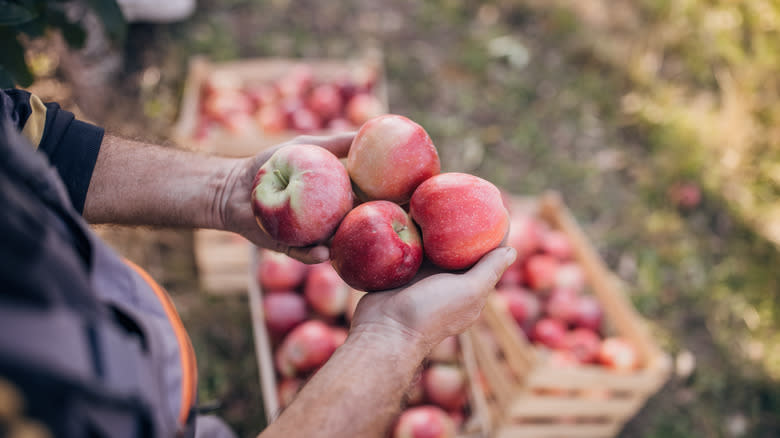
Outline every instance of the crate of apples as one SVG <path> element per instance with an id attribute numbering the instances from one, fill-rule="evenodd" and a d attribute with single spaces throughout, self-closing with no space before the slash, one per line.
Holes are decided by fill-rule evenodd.
<path id="1" fill-rule="evenodd" d="M 252 305 L 264 401 L 269 422 L 273 421 L 292 400 L 306 382 L 346 340 L 352 315 L 360 298 L 364 294 L 349 287 L 338 275 L 329 263 L 306 265 L 283 254 L 265 250 L 256 250 L 254 258 L 255 262 L 250 285 L 250 297 L 254 297 Z M 472 373 L 477 369 L 468 338 L 463 338 L 463 347 L 458 337 L 450 337 L 435 348 L 425 362 L 423 370 L 411 384 L 404 399 L 404 409 L 389 432 L 391 437 L 406 438 L 427 438 L 484 437 L 487 430 L 486 416 L 479 410 L 486 405 L 473 385 Z M 437 435 L 420 435 L 420 430 L 441 432 Z"/>
<path id="2" fill-rule="evenodd" d="M 327 134 L 355 130 L 370 118 L 387 112 L 387 101 L 381 59 L 377 52 L 372 51 L 357 60 L 315 60 L 266 59 L 245 60 L 215 65 L 202 58 L 194 59 L 191 64 L 179 118 L 174 128 L 173 137 L 181 144 L 215 154 L 231 156 L 250 156 L 271 145 L 280 143 L 302 134 Z"/>
<path id="3" fill-rule="evenodd" d="M 505 196 L 511 215 L 511 229 L 507 242 L 518 250 L 518 258 L 499 281 L 479 323 L 469 333 L 474 343 L 479 364 L 494 403 L 502 413 L 503 422 L 495 427 L 497 436 L 615 436 L 622 426 L 666 380 L 669 372 L 669 360 L 646 330 L 644 323 L 618 286 L 617 280 L 607 269 L 557 194 L 549 193 L 536 200 Z"/>

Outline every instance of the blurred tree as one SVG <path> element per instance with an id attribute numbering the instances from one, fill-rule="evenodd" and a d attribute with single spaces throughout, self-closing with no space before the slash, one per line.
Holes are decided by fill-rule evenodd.
<path id="1" fill-rule="evenodd" d="M 83 1 L 100 19 L 108 36 L 112 39 L 119 42 L 123 41 L 126 35 L 127 25 L 116 0 L 0 0 L 0 88 L 7 88 L 16 85 L 28 87 L 33 81 L 33 76 L 26 60 L 23 42 L 25 37 L 32 39 L 45 36 L 50 30 L 59 30 L 67 44 L 74 48 L 82 48 L 86 40 L 86 32 L 81 23 L 81 17 L 71 18 L 66 12 L 67 4 Z"/>

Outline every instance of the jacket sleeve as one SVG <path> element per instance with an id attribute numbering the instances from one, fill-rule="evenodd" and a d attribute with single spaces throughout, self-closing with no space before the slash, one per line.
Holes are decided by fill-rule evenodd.
<path id="1" fill-rule="evenodd" d="M 72 204 L 79 213 L 83 212 L 87 192 L 104 133 L 103 128 L 77 120 L 71 112 L 61 109 L 57 103 L 44 103 L 36 96 L 26 91 L 15 89 L 8 89 L 0 92 L 0 117 L 6 117 L 29 141 L 33 147 L 47 156 L 51 164 L 55 167 L 66 187 Z"/>

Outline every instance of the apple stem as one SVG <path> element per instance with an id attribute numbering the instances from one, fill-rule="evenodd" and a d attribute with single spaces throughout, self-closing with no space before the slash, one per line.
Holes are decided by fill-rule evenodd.
<path id="1" fill-rule="evenodd" d="M 281 188 L 285 188 L 287 187 L 289 183 L 289 179 L 285 177 L 285 176 L 279 169 L 275 169 L 274 171 L 274 175 L 281 181 L 283 187 Z"/>
<path id="2" fill-rule="evenodd" d="M 400 228 L 395 230 L 397 234 L 398 233 L 399 234 L 407 229 L 407 226 L 405 225 Z"/>

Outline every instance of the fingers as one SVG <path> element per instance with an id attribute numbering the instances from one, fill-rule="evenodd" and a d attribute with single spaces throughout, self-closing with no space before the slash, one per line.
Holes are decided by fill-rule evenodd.
<path id="1" fill-rule="evenodd" d="M 492 251 L 486 255 L 473 267 L 463 275 L 468 277 L 471 283 L 481 288 L 492 288 L 497 282 L 506 269 L 513 263 L 517 256 L 516 249 L 509 247 L 501 247 Z"/>
<path id="2" fill-rule="evenodd" d="M 356 132 L 349 132 L 330 136 L 300 136 L 294 139 L 294 142 L 300 144 L 311 144 L 323 147 L 335 155 L 340 158 L 346 157 L 352 142 L 355 136 Z"/>
<path id="3" fill-rule="evenodd" d="M 307 264 L 315 264 L 324 262 L 329 259 L 329 251 L 327 247 L 319 245 L 321 246 L 307 247 L 286 247 L 283 252 L 289 256 Z"/>

